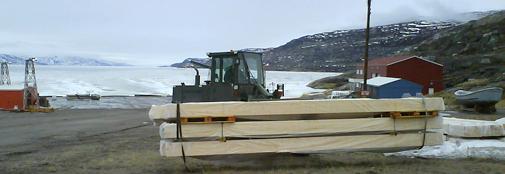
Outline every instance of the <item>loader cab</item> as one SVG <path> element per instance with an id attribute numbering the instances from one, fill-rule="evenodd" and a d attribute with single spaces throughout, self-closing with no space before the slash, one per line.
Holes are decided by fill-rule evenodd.
<path id="1" fill-rule="evenodd" d="M 223 52 L 219 53 L 209 53 L 208 56 L 211 57 L 211 63 L 210 78 L 210 83 L 223 83 L 237 85 L 257 85 L 265 87 L 265 79 L 263 66 L 261 54 L 257 53 L 247 52 Z"/>
<path id="2" fill-rule="evenodd" d="M 216 52 L 207 54 L 210 58 L 210 66 L 194 62 L 192 63 L 202 67 L 209 68 L 209 77 L 204 85 L 199 85 L 199 76 L 198 71 L 195 67 L 197 74 L 195 77 L 195 85 L 190 85 L 182 84 L 174 87 L 173 90 L 172 102 L 202 102 L 225 101 L 239 101 L 262 100 L 280 99 L 283 94 L 284 86 L 278 86 L 276 90 L 272 91 L 268 91 L 265 87 L 265 72 L 263 68 L 262 54 L 260 53 L 241 51 L 232 51 L 228 52 Z"/>

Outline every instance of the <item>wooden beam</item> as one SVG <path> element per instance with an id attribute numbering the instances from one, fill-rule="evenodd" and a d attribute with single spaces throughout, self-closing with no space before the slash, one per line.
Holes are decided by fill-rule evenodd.
<path id="1" fill-rule="evenodd" d="M 422 133 L 413 133 L 411 134 L 385 135 L 370 135 L 348 136 L 318 137 L 292 138 L 264 139 L 234 140 L 230 140 L 225 142 L 215 141 L 185 142 L 173 142 L 166 140 L 160 140 L 160 153 L 162 156 L 173 157 L 181 156 L 181 145 L 184 145 L 185 156 L 200 156 L 217 155 L 238 154 L 261 153 L 309 152 L 326 151 L 355 151 L 370 150 L 391 151 L 395 149 L 408 147 L 413 148 L 423 145 L 423 139 L 426 146 L 437 145 L 442 144 L 443 140 L 443 133 L 427 133 L 424 139 Z"/>
<path id="2" fill-rule="evenodd" d="M 361 114 L 372 113 L 395 112 L 409 112 L 438 111 L 446 109 L 442 98 L 407 98 L 405 99 L 349 99 L 327 100 L 291 100 L 269 101 L 245 102 L 212 102 L 190 103 L 184 103 L 180 105 L 181 117 L 193 117 L 212 116 L 216 117 L 231 116 L 236 116 L 237 118 L 248 117 L 250 118 L 259 117 L 273 118 L 278 116 L 295 115 L 306 115 L 329 114 L 338 118 L 339 115 L 350 115 L 356 117 L 362 117 Z M 151 120 L 168 120 L 176 118 L 176 104 L 168 104 L 159 106 L 153 106 L 149 112 L 149 116 Z"/>
<path id="3" fill-rule="evenodd" d="M 187 138 L 206 137 L 239 137 L 287 135 L 326 134 L 354 133 L 387 131 L 388 132 L 412 130 L 424 130 L 425 119 L 421 118 L 411 119 L 394 119 L 387 117 L 385 118 L 368 118 L 346 119 L 309 120 L 272 121 L 261 121 L 241 122 L 217 124 L 183 124 L 182 129 L 183 137 Z M 176 138 L 176 124 L 172 123 L 163 123 L 160 127 L 160 135 L 162 139 L 171 138 Z M 430 117 L 428 120 L 427 129 L 442 129 L 442 117 Z"/>

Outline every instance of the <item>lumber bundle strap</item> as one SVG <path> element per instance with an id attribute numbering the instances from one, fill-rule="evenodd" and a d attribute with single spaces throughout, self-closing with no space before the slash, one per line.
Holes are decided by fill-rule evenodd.
<path id="1" fill-rule="evenodd" d="M 428 129 L 428 118 L 431 117 L 437 117 L 438 115 L 438 111 L 428 111 L 428 109 L 426 106 L 426 102 L 424 97 L 422 97 L 422 104 L 424 108 L 424 111 L 420 112 L 391 112 L 389 117 L 393 118 L 395 127 L 393 132 L 392 133 L 393 135 L 397 135 L 396 126 L 396 119 L 413 119 L 422 118 L 424 121 L 424 128 L 420 131 L 423 133 L 422 144 L 417 148 L 419 149 L 423 148 L 425 145 L 427 129 Z"/>
<path id="2" fill-rule="evenodd" d="M 178 101 L 177 106 L 177 113 L 176 111 L 177 119 L 177 128 L 176 132 L 177 136 L 176 138 L 177 142 L 181 143 L 181 154 L 185 168 L 188 172 L 189 171 L 189 167 L 188 169 L 186 162 L 186 157 L 183 144 L 182 145 L 183 140 L 182 131 L 182 125 L 180 117 L 180 104 Z"/>
<path id="3" fill-rule="evenodd" d="M 423 134 L 422 145 L 417 149 L 420 149 L 424 147 L 426 142 L 426 134 L 428 121 L 427 117 L 428 119 L 427 113 L 424 117 L 424 127 Z M 423 107 L 424 105 L 425 110 L 427 110 L 426 105 L 425 99 L 426 98 L 422 97 Z"/>

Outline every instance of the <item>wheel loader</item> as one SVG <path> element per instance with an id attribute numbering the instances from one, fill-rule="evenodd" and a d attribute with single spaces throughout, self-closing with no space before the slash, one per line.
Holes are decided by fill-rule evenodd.
<path id="1" fill-rule="evenodd" d="M 181 84 L 173 87 L 172 103 L 198 102 L 234 101 L 279 100 L 284 94 L 284 85 L 278 84 L 273 91 L 266 89 L 265 78 L 265 72 L 262 59 L 262 53 L 243 51 L 230 51 L 228 52 L 213 52 L 207 54 L 210 59 L 210 66 L 208 65 L 192 61 L 196 72 L 194 85 Z M 205 81 L 205 84 L 200 85 L 200 75 L 197 67 L 205 68 L 209 68 L 209 80 Z"/>

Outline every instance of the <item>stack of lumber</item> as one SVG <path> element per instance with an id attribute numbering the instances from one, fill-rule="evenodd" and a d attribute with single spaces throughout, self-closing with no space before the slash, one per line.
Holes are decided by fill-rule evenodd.
<path id="1" fill-rule="evenodd" d="M 474 120 L 469 119 L 447 118 L 443 118 L 443 125 L 444 133 L 450 136 L 456 137 L 471 138 L 501 137 L 505 136 L 505 132 L 503 124 L 501 120 L 494 121 Z"/>
<path id="2" fill-rule="evenodd" d="M 249 102 L 217 102 L 195 103 L 169 104 L 152 107 L 149 113 L 150 119 L 160 124 L 160 155 L 169 157 L 180 156 L 197 156 L 256 153 L 311 153 L 335 151 L 370 151 L 389 152 L 442 144 L 442 119 L 437 112 L 445 109 L 442 98 L 409 98 L 407 99 L 355 99 L 333 100 L 292 100 Z"/>

